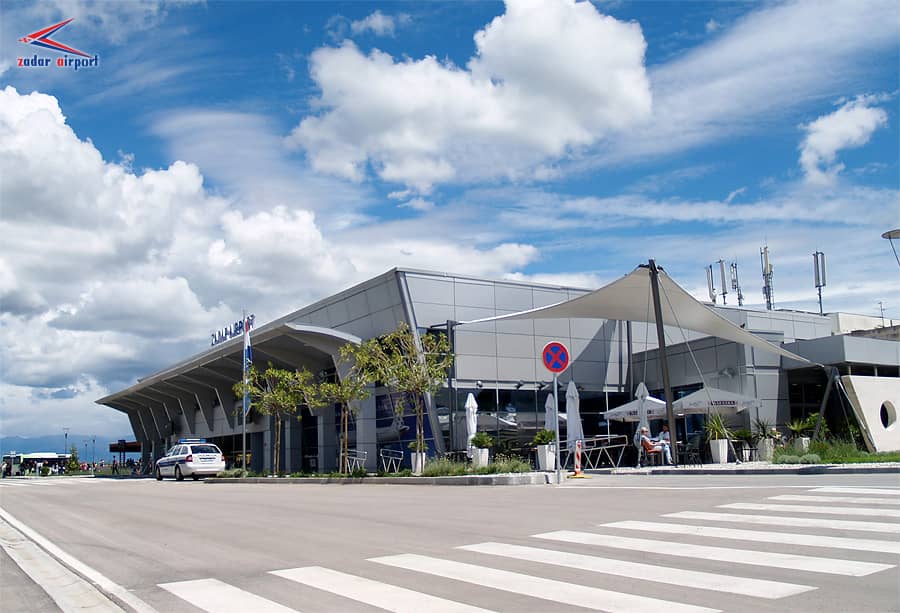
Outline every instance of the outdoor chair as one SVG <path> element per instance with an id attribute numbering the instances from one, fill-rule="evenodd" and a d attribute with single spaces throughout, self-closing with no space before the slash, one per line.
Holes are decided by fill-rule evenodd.
<path id="1" fill-rule="evenodd" d="M 658 449 L 655 449 L 653 444 L 647 441 L 641 441 L 641 446 L 639 456 L 639 466 L 642 466 L 646 464 L 651 465 L 662 465 L 662 451 Z"/>
<path id="2" fill-rule="evenodd" d="M 687 444 L 681 453 L 680 461 L 682 465 L 697 465 L 702 466 L 701 446 L 702 442 L 702 434 L 696 434 L 689 437 Z"/>

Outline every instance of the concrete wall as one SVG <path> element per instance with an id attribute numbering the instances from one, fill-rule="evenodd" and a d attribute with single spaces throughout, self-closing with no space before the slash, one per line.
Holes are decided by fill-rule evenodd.
<path id="1" fill-rule="evenodd" d="M 900 379 L 883 377 L 844 376 L 840 378 L 848 394 L 855 414 L 864 431 L 866 442 L 870 451 L 900 451 L 900 424 L 898 424 L 898 412 L 900 412 Z"/>

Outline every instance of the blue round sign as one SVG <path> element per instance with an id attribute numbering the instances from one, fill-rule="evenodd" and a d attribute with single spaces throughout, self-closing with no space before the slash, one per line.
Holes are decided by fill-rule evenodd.
<path id="1" fill-rule="evenodd" d="M 542 361 L 544 365 L 550 372 L 559 373 L 565 370 L 569 364 L 569 352 L 565 345 L 557 341 L 553 341 L 544 346 L 542 353 Z"/>

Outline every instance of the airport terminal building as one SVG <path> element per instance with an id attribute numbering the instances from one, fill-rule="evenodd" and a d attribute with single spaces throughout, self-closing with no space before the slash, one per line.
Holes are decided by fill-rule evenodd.
<path id="1" fill-rule="evenodd" d="M 268 323 L 255 326 L 251 333 L 254 363 L 332 373 L 340 346 L 383 335 L 405 322 L 417 335 L 449 332 L 456 361 L 444 389 L 427 400 L 426 436 L 431 454 L 465 449 L 464 401 L 471 392 L 479 404 L 478 426 L 511 447 L 527 445 L 544 423 L 544 408 L 553 378 L 541 363 L 540 350 L 552 340 L 568 346 L 572 364 L 560 377 L 561 385 L 573 380 L 579 389 L 583 434 L 629 433 L 632 425 L 603 421 L 601 413 L 630 401 L 636 385 L 643 380 L 654 395 L 663 397 L 655 324 L 601 319 L 525 319 L 464 323 L 563 302 L 590 293 L 583 289 L 397 268 Z M 890 325 L 879 330 L 877 318 L 709 305 L 734 324 L 819 365 L 802 364 L 758 348 L 674 327 L 666 327 L 668 364 L 675 398 L 707 385 L 760 399 L 759 417 L 780 425 L 819 409 L 827 376 L 821 365 L 833 366 L 856 381 L 850 392 L 860 406 L 853 408 L 882 448 L 891 448 L 898 436 L 896 408 L 900 408 L 900 341 Z M 241 402 L 231 388 L 241 379 L 243 340 L 238 336 L 144 378 L 132 386 L 96 401 L 127 414 L 145 459 L 158 458 L 180 437 L 203 437 L 217 443 L 229 458 L 241 453 Z M 414 415 L 396 415 L 397 396 L 379 387 L 363 402 L 351 426 L 350 446 L 367 453 L 366 467 L 376 471 L 381 449 L 404 452 L 404 465 L 409 466 L 408 443 L 414 439 Z M 303 408 L 299 420 L 287 420 L 282 434 L 281 463 L 287 472 L 335 470 L 338 452 L 338 417 L 333 409 L 311 412 Z M 272 467 L 274 420 L 250 410 L 245 428 L 252 469 L 262 471 Z M 562 391 L 559 411 L 566 411 Z M 872 327 L 871 334 L 854 332 Z"/>

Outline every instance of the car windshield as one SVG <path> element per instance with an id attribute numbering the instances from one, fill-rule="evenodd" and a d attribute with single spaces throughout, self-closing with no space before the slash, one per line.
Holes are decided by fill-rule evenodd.
<path id="1" fill-rule="evenodd" d="M 193 445 L 191 448 L 193 453 L 209 453 L 216 454 L 220 453 L 219 449 L 214 445 Z"/>

